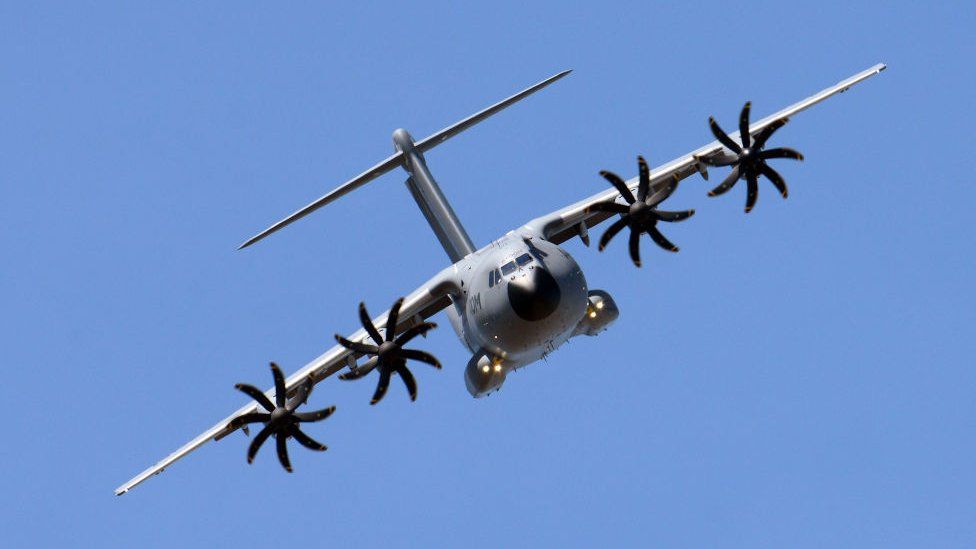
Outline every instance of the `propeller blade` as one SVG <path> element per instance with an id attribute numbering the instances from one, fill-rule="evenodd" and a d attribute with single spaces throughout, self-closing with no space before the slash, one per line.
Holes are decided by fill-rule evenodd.
<path id="1" fill-rule="evenodd" d="M 328 449 L 327 446 L 313 439 L 300 430 L 298 427 L 292 426 L 288 433 L 303 446 L 311 450 L 318 451 L 324 451 Z"/>
<path id="2" fill-rule="evenodd" d="M 249 446 L 247 454 L 247 463 L 252 463 L 258 451 L 265 441 L 272 433 L 270 426 L 265 426 L 255 437 Z"/>
<path id="3" fill-rule="evenodd" d="M 378 346 L 352 341 L 347 339 L 335 333 L 335 338 L 339 344 L 348 349 L 366 355 L 374 355 L 378 353 Z"/>
<path id="4" fill-rule="evenodd" d="M 261 422 L 267 422 L 270 418 L 270 414 L 260 413 L 247 413 L 235 418 L 228 423 L 228 429 L 235 430 L 244 425 Z"/>
<path id="5" fill-rule="evenodd" d="M 656 210 L 655 212 L 659 221 L 672 222 L 679 222 L 687 219 L 693 216 L 696 210 L 676 211 L 676 212 Z"/>
<path id="6" fill-rule="evenodd" d="M 740 169 L 737 165 L 720 184 L 708 193 L 708 196 L 712 197 L 722 195 L 732 188 L 737 182 L 740 176 Z"/>
<path id="7" fill-rule="evenodd" d="M 391 308 L 387 318 L 386 327 L 386 341 L 393 341 L 395 337 L 398 320 L 399 312 L 405 298 L 401 297 L 394 304 Z"/>
<path id="8" fill-rule="evenodd" d="M 754 142 L 754 148 L 762 148 L 766 142 L 777 130 L 785 125 L 789 120 L 785 118 L 776 120 L 766 126 L 755 135 Z"/>
<path id="9" fill-rule="evenodd" d="M 639 240 L 641 233 L 639 230 L 631 229 L 629 240 L 629 254 L 633 262 L 636 267 L 641 267 L 640 251 L 639 246 Z"/>
<path id="10" fill-rule="evenodd" d="M 639 174 L 639 182 L 637 200 L 644 201 L 647 197 L 650 185 L 649 168 L 643 156 L 638 156 Z"/>
<path id="11" fill-rule="evenodd" d="M 383 342 L 385 340 L 380 336 L 379 332 L 373 323 L 363 302 L 361 302 L 359 306 L 359 315 L 361 323 L 367 332 L 377 345 Z"/>
<path id="12" fill-rule="evenodd" d="M 401 349 L 399 355 L 403 358 L 415 360 L 426 363 L 438 369 L 441 369 L 441 363 L 432 355 L 424 351 L 411 349 Z"/>
<path id="13" fill-rule="evenodd" d="M 770 180 L 780 193 L 785 200 L 788 196 L 788 189 L 784 179 L 776 170 L 764 163 L 760 164 L 760 173 Z"/>
<path id="14" fill-rule="evenodd" d="M 289 458 L 287 448 L 287 435 L 282 432 L 275 434 L 277 455 L 281 464 L 287 472 L 291 473 L 293 470 Z"/>
<path id="15" fill-rule="evenodd" d="M 721 157 L 716 159 L 706 158 L 701 159 L 704 163 L 710 166 L 717 167 L 721 167 L 733 165 L 737 164 L 740 160 L 736 157 Z"/>
<path id="16" fill-rule="evenodd" d="M 749 122 L 751 107 L 751 102 L 747 101 L 744 105 L 740 114 L 739 123 L 739 130 L 743 148 L 749 148 L 751 143 L 751 137 L 749 131 Z"/>
<path id="17" fill-rule="evenodd" d="M 360 369 L 348 371 L 339 375 L 339 379 L 344 381 L 348 381 L 357 380 L 362 378 L 366 376 L 373 369 L 360 368 Z"/>
<path id="18" fill-rule="evenodd" d="M 604 170 L 599 173 L 602 176 L 610 182 L 618 191 L 628 204 L 632 204 L 636 200 L 632 193 L 627 186 L 624 180 L 614 173 L 609 171 Z"/>
<path id="19" fill-rule="evenodd" d="M 370 404 L 374 405 L 383 399 L 386 393 L 390 382 L 390 371 L 385 368 L 381 368 L 379 381 L 377 387 Z"/>
<path id="20" fill-rule="evenodd" d="M 321 421 L 331 416 L 335 412 L 336 408 L 335 406 L 330 406 L 330 407 L 311 412 L 295 413 L 294 416 L 299 422 L 304 423 Z"/>
<path id="21" fill-rule="evenodd" d="M 709 126 L 714 136 L 726 147 L 738 155 L 742 152 L 741 146 L 730 138 L 722 129 L 718 124 L 713 117 L 709 117 Z"/>
<path id="22" fill-rule="evenodd" d="M 424 335 L 429 331 L 437 327 L 437 324 L 432 322 L 424 322 L 406 330 L 396 338 L 395 343 L 400 346 L 404 345 L 419 335 Z"/>
<path id="23" fill-rule="evenodd" d="M 673 252 L 678 252 L 679 248 L 672 243 L 654 226 L 651 226 L 646 229 L 648 233 L 656 244 L 663 249 Z"/>
<path id="24" fill-rule="evenodd" d="M 404 366 L 400 366 L 395 371 L 399 374 L 405 385 L 408 391 L 411 401 L 416 401 L 417 395 L 417 384 L 415 379 L 411 372 Z"/>
<path id="25" fill-rule="evenodd" d="M 791 148 L 783 147 L 765 150 L 760 153 L 760 158 L 765 159 L 784 158 L 802 161 L 804 158 L 801 153 Z"/>
<path id="26" fill-rule="evenodd" d="M 274 411 L 275 407 L 273 403 L 267 397 L 262 391 L 252 385 L 240 383 L 235 385 L 235 388 L 249 396 L 256 401 L 269 412 Z"/>
<path id="27" fill-rule="evenodd" d="M 758 182 L 756 174 L 752 170 L 748 170 L 746 175 L 747 187 L 747 199 L 745 209 L 745 213 L 749 213 L 755 206 L 758 195 Z"/>
<path id="28" fill-rule="evenodd" d="M 679 176 L 674 173 L 664 186 L 655 191 L 645 202 L 648 205 L 653 207 L 659 204 L 671 196 L 678 186 L 679 182 Z"/>
<path id="29" fill-rule="evenodd" d="M 611 239 L 625 227 L 628 223 L 628 219 L 624 217 L 613 223 L 604 233 L 601 237 L 598 248 L 599 251 L 603 251 Z"/>
<path id="30" fill-rule="evenodd" d="M 286 400 L 286 392 L 284 376 L 279 367 L 273 361 L 270 364 L 274 381 L 275 389 L 275 402 L 277 407 L 285 406 Z"/>
<path id="31" fill-rule="evenodd" d="M 287 405 L 288 412 L 293 412 L 301 405 L 305 403 L 313 387 L 313 384 L 310 378 L 306 378 L 304 382 L 299 387 L 295 396 Z"/>
<path id="32" fill-rule="evenodd" d="M 589 206 L 588 211 L 599 211 L 611 213 L 627 213 L 630 208 L 626 205 L 614 202 L 599 202 Z"/>

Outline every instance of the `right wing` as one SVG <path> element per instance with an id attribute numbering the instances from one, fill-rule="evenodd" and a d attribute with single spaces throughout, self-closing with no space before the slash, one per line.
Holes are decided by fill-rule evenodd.
<path id="1" fill-rule="evenodd" d="M 397 334 L 427 319 L 452 304 L 452 296 L 460 294 L 455 267 L 451 265 L 406 297 L 401 308 L 396 328 Z M 235 417 L 256 411 L 258 404 L 253 401 L 236 411 L 165 458 L 117 488 L 114 494 L 122 495 L 149 478 L 162 472 L 170 465 L 211 440 L 219 440 L 232 432 L 228 425 Z M 289 397 L 306 379 L 310 379 L 316 384 L 346 367 L 355 367 L 359 355 L 338 344 L 288 377 L 285 382 Z M 372 320 L 379 330 L 385 330 L 389 310 Z M 369 337 L 362 328 L 347 337 L 353 341 L 361 342 Z M 269 399 L 274 399 L 274 387 L 265 392 Z"/>
<path id="2" fill-rule="evenodd" d="M 531 221 L 519 231 L 537 235 L 558 244 L 577 236 L 587 235 L 587 229 L 611 217 L 616 214 L 590 210 L 591 206 L 599 202 L 613 201 L 621 196 L 614 188 L 596 194 L 576 203 Z M 721 157 L 726 149 L 718 140 L 651 170 L 652 192 L 674 177 L 680 180 L 703 171 L 706 167 L 702 159 Z M 749 132 L 752 136 L 776 120 L 788 118 L 881 72 L 887 67 L 883 64 L 878 64 L 820 92 L 750 125 Z M 626 182 L 628 188 L 635 193 L 639 178 L 635 177 Z M 728 134 L 734 141 L 739 141 L 739 131 Z"/>

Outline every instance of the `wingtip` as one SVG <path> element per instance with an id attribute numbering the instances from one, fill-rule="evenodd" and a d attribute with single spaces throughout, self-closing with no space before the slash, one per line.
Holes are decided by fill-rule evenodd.
<path id="1" fill-rule="evenodd" d="M 241 250 L 250 246 L 259 240 L 264 236 L 262 235 L 257 235 L 252 237 L 240 244 L 237 248 L 237 250 Z"/>

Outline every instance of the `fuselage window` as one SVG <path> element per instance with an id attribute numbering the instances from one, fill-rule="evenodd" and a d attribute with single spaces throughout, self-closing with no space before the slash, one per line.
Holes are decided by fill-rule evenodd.
<path id="1" fill-rule="evenodd" d="M 498 269 L 493 269 L 489 274 L 489 288 L 493 287 L 497 284 L 501 283 L 502 279 L 502 275 L 500 273 Z"/>
<path id="2" fill-rule="evenodd" d="M 530 254 L 526 253 L 517 258 L 516 261 L 519 267 L 523 267 L 524 266 L 531 262 L 533 258 Z"/>
<path id="3" fill-rule="evenodd" d="M 501 271 L 503 276 L 507 276 L 511 274 L 516 270 L 516 266 L 514 261 L 510 261 L 501 267 Z"/>

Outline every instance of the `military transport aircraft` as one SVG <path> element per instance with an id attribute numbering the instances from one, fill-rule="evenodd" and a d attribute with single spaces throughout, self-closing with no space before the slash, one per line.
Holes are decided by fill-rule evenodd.
<path id="1" fill-rule="evenodd" d="M 245 248 L 395 168 L 402 166 L 409 176 L 405 183 L 450 259 L 450 265 L 374 319 L 362 303 L 357 311 L 363 328 L 345 337 L 336 334 L 337 345 L 286 378 L 272 362 L 274 387 L 265 391 L 242 383 L 236 387 L 254 400 L 115 490 L 120 496 L 210 440 L 220 440 L 239 428 L 247 434 L 249 424 L 263 424 L 247 450 L 248 463 L 268 437 L 275 436 L 278 458 L 286 470 L 291 471 L 286 443 L 290 437 L 313 451 L 327 448 L 301 431 L 298 424 L 326 419 L 335 407 L 309 412 L 298 412 L 314 385 L 345 369 L 340 379 L 360 379 L 375 371 L 378 382 L 371 404 L 382 400 L 395 373 L 402 380 L 412 401 L 417 397 L 417 384 L 407 365 L 408 359 L 441 368 L 432 354 L 404 346 L 437 325 L 427 320 L 443 310 L 462 343 L 473 353 L 463 373 L 467 389 L 476 398 L 500 389 L 508 373 L 547 356 L 571 338 L 580 335 L 594 336 L 608 327 L 618 316 L 618 306 L 607 291 L 590 289 L 578 263 L 559 245 L 577 236 L 588 246 L 590 228 L 616 217 L 598 241 L 601 252 L 622 229 L 629 228 L 628 251 L 635 266 L 641 266 L 640 237 L 646 232 L 657 246 L 675 253 L 679 249 L 659 231 L 659 222 L 678 222 L 693 216 L 694 210 L 667 211 L 659 208 L 683 179 L 698 174 L 708 180 L 708 167 L 731 166 L 731 171 L 709 196 L 725 194 L 741 180 L 746 182 L 746 213 L 756 204 L 759 176 L 766 177 L 785 199 L 789 191 L 782 176 L 767 163 L 771 159 L 803 160 L 801 153 L 786 147 L 766 148 L 767 141 L 790 117 L 883 71 L 886 65 L 878 64 L 757 122 L 750 122 L 750 102 L 741 109 L 737 132 L 727 134 L 713 118 L 708 122 L 715 141 L 651 170 L 643 158 L 638 156 L 638 176 L 627 181 L 610 171 L 599 172 L 613 187 L 529 222 L 482 247 L 476 248 L 428 169 L 424 154 L 448 139 L 566 76 L 570 71 L 563 71 L 418 142 L 403 128 L 393 131 L 394 154 L 243 243 Z"/>

